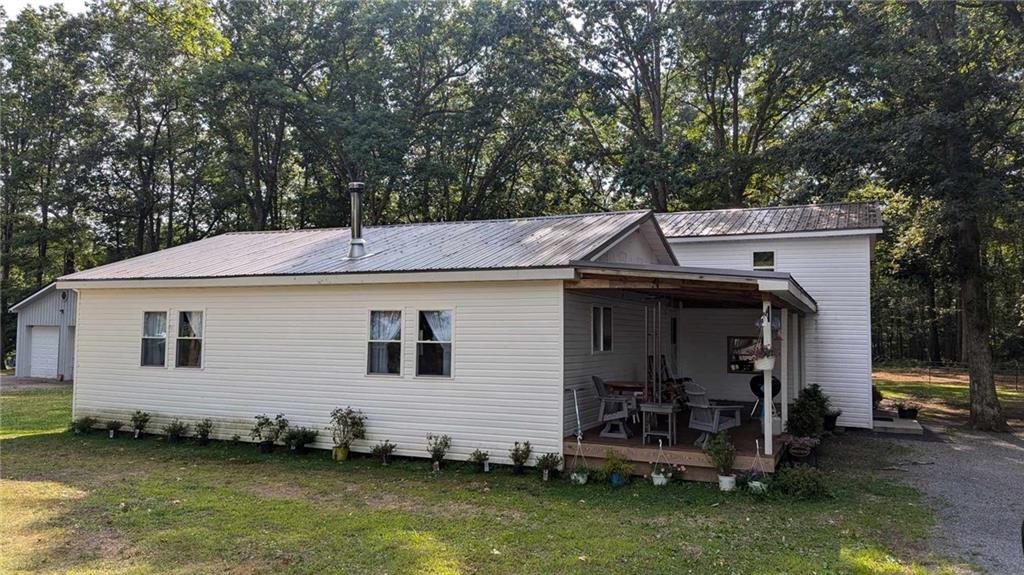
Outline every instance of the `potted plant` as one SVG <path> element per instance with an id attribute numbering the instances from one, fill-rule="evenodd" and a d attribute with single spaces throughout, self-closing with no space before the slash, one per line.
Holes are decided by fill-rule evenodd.
<path id="1" fill-rule="evenodd" d="M 119 430 L 123 428 L 125 424 L 118 420 L 110 420 L 105 423 L 105 426 L 108 431 L 108 435 L 110 439 L 114 439 L 116 436 Z"/>
<path id="2" fill-rule="evenodd" d="M 259 449 L 261 453 L 269 453 L 273 451 L 274 445 L 287 431 L 289 423 L 283 414 L 277 414 L 274 419 L 270 419 L 265 413 L 254 417 L 255 421 L 254 425 L 250 433 L 250 437 L 259 444 Z"/>
<path id="3" fill-rule="evenodd" d="M 167 437 L 169 443 L 179 443 L 186 437 L 190 427 L 189 424 L 183 422 L 178 419 L 174 419 L 164 427 L 163 430 Z"/>
<path id="4" fill-rule="evenodd" d="M 469 460 L 477 466 L 477 471 L 483 473 L 489 473 L 489 453 L 476 448 L 470 455 Z"/>
<path id="5" fill-rule="evenodd" d="M 304 427 L 290 428 L 285 435 L 284 442 L 295 455 L 306 454 L 308 445 L 315 442 L 320 431 Z"/>
<path id="6" fill-rule="evenodd" d="M 558 473 L 563 461 L 562 455 L 553 452 L 551 453 L 547 453 L 538 458 L 537 467 L 541 470 L 543 481 L 547 481 L 553 476 L 557 476 Z"/>
<path id="7" fill-rule="evenodd" d="M 803 437 L 793 437 L 787 438 L 786 442 L 790 456 L 799 459 L 807 458 L 815 447 L 820 444 L 820 439 L 813 437 L 805 436 Z"/>
<path id="8" fill-rule="evenodd" d="M 831 432 L 835 430 L 837 426 L 837 420 L 843 414 L 842 410 L 829 407 L 826 412 L 824 419 L 824 430 Z"/>
<path id="9" fill-rule="evenodd" d="M 752 493 L 762 494 L 767 492 L 767 485 L 764 480 L 764 474 L 756 469 L 752 468 L 737 477 L 736 482 L 738 488 L 746 489 Z"/>
<path id="10" fill-rule="evenodd" d="M 131 417 L 131 422 L 134 433 L 134 439 L 141 439 L 150 420 L 150 414 L 141 410 L 137 410 Z"/>
<path id="11" fill-rule="evenodd" d="M 604 462 L 602 463 L 601 470 L 602 474 L 607 477 L 610 483 L 614 487 L 618 487 L 626 484 L 633 472 L 632 465 L 627 461 L 614 449 L 609 449 L 606 453 Z"/>
<path id="12" fill-rule="evenodd" d="M 920 407 L 917 403 L 901 402 L 896 404 L 899 419 L 908 419 L 917 420 L 920 408 Z"/>
<path id="13" fill-rule="evenodd" d="M 71 421 L 71 430 L 76 434 L 86 434 L 91 432 L 93 427 L 97 425 L 98 421 L 96 418 L 89 416 L 84 416 Z"/>
<path id="14" fill-rule="evenodd" d="M 509 457 L 513 464 L 512 473 L 516 475 L 522 475 L 524 472 L 524 468 L 528 461 L 532 453 L 532 447 L 529 441 L 521 443 L 515 441 L 513 448 L 509 450 Z"/>
<path id="15" fill-rule="evenodd" d="M 451 438 L 447 435 L 439 435 L 429 434 L 426 436 L 427 444 L 427 450 L 430 456 L 432 463 L 433 471 L 438 472 L 442 465 L 444 458 L 451 446 Z"/>
<path id="16" fill-rule="evenodd" d="M 754 361 L 754 369 L 757 371 L 770 371 L 774 369 L 775 361 L 774 351 L 770 345 L 766 345 L 762 342 L 759 342 L 750 348 L 750 354 Z"/>
<path id="17" fill-rule="evenodd" d="M 676 468 L 664 462 L 657 462 L 652 465 L 651 479 L 654 486 L 663 486 L 667 485 L 673 475 L 673 472 Z"/>
<path id="18" fill-rule="evenodd" d="M 732 471 L 736 455 L 736 449 L 730 439 L 727 431 L 723 430 L 713 436 L 704 448 L 704 452 L 718 473 L 719 486 L 721 491 L 731 491 L 735 489 L 736 483 L 736 478 Z"/>
<path id="19" fill-rule="evenodd" d="M 371 454 L 375 457 L 379 458 L 384 466 L 387 466 L 390 462 L 391 456 L 397 446 L 386 439 L 384 441 L 377 444 L 372 448 Z"/>
<path id="20" fill-rule="evenodd" d="M 365 439 L 365 417 L 361 411 L 354 410 L 350 407 L 334 409 L 331 414 L 332 425 L 330 427 L 334 444 L 332 451 L 332 458 L 337 461 L 344 461 L 348 459 L 350 448 L 353 441 Z"/>
<path id="21" fill-rule="evenodd" d="M 207 418 L 195 424 L 195 435 L 199 445 L 208 445 L 214 425 L 212 421 Z"/>

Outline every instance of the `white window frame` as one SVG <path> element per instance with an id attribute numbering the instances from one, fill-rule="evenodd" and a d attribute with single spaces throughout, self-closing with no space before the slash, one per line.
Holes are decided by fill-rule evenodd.
<path id="1" fill-rule="evenodd" d="M 752 252 L 751 261 L 753 271 L 775 271 L 776 265 L 776 252 L 773 250 L 758 250 Z M 772 265 L 768 266 L 758 266 L 755 264 L 756 260 L 756 254 L 760 253 L 766 253 L 771 254 Z"/>
<path id="2" fill-rule="evenodd" d="M 184 309 L 175 311 L 176 317 L 176 321 L 174 325 L 175 340 L 174 353 L 174 369 L 197 370 L 201 370 L 205 369 L 206 356 L 205 341 L 208 335 L 207 326 L 207 313 L 205 308 L 201 309 Z M 200 362 L 199 366 L 186 366 L 178 365 L 178 354 L 177 343 L 179 339 L 191 340 L 196 339 L 200 341 Z M 198 313 L 202 313 L 202 334 L 199 338 L 191 337 L 183 337 L 179 335 L 181 320 L 181 313 Z M 171 326 L 168 326 L 169 331 Z"/>
<path id="3" fill-rule="evenodd" d="M 614 349 L 614 335 L 615 331 L 613 306 L 597 305 L 593 305 L 591 309 L 590 328 L 590 332 L 591 354 L 611 353 Z M 604 348 L 604 316 L 607 311 L 609 318 L 609 323 L 611 335 L 609 339 L 609 347 Z M 598 324 L 599 334 L 594 333 L 594 312 L 599 310 L 600 320 Z M 595 335 L 599 335 L 597 340 L 600 344 L 599 348 L 594 346 Z"/>
<path id="4" fill-rule="evenodd" d="M 167 369 L 170 352 L 169 346 L 170 334 L 170 319 L 171 315 L 170 310 L 147 309 L 142 312 L 140 337 L 139 356 L 138 365 L 143 368 Z M 143 353 L 141 344 L 143 339 L 164 339 L 165 346 L 164 361 L 162 365 L 149 365 L 143 364 Z M 165 313 L 165 334 L 163 338 L 158 338 L 145 335 L 145 318 L 147 313 Z"/>
<path id="5" fill-rule="evenodd" d="M 456 321 L 457 315 L 455 306 L 439 306 L 427 308 L 419 308 L 414 311 L 415 332 L 414 333 L 415 340 L 413 352 L 414 358 L 414 364 L 413 377 L 418 378 L 436 379 L 447 380 L 454 379 L 456 374 L 456 347 L 455 340 L 457 339 L 456 330 Z M 448 343 L 450 347 L 451 362 L 449 375 L 419 374 L 419 345 L 424 343 L 429 344 L 437 344 Z M 451 338 L 448 342 L 442 341 L 431 340 L 425 341 L 419 339 L 419 317 L 421 312 L 440 312 L 445 310 L 451 314 Z"/>
<path id="6" fill-rule="evenodd" d="M 366 343 L 365 374 L 368 377 L 382 377 L 391 378 L 402 377 L 405 373 L 405 348 L 404 341 L 406 313 L 404 308 L 389 309 L 379 308 L 367 309 L 366 322 Z M 393 343 L 397 341 L 399 344 L 400 353 L 399 364 L 399 371 L 397 374 L 391 373 L 370 372 L 369 351 L 371 343 Z M 398 312 L 400 315 L 400 331 L 398 340 L 374 340 L 370 338 L 372 331 L 372 312 Z"/>

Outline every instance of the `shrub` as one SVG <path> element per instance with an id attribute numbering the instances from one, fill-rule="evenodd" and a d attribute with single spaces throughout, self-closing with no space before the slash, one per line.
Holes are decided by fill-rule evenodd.
<path id="1" fill-rule="evenodd" d="M 131 417 L 131 422 L 133 430 L 142 433 L 147 426 L 150 420 L 150 414 L 141 410 L 137 410 Z"/>
<path id="2" fill-rule="evenodd" d="M 439 435 L 429 434 L 426 436 L 427 446 L 427 450 L 430 455 L 432 461 L 437 462 L 441 462 L 451 447 L 451 438 L 447 435 Z"/>
<path id="3" fill-rule="evenodd" d="M 396 448 L 398 446 L 386 439 L 385 440 L 376 444 L 371 451 L 372 456 L 380 459 L 384 464 L 388 463 L 392 454 Z"/>
<path id="4" fill-rule="evenodd" d="M 96 418 L 89 416 L 85 416 L 72 420 L 70 428 L 75 434 L 83 434 L 90 433 L 94 426 L 99 422 Z"/>
<path id="5" fill-rule="evenodd" d="M 315 442 L 318 436 L 319 432 L 305 427 L 289 428 L 282 437 L 285 444 L 298 451 L 303 451 L 307 445 Z"/>
<path id="6" fill-rule="evenodd" d="M 713 466 L 721 476 L 731 475 L 736 455 L 736 449 L 730 439 L 727 431 L 723 430 L 713 436 L 704 448 L 704 452 L 708 457 Z"/>
<path id="7" fill-rule="evenodd" d="M 799 499 L 809 500 L 826 498 L 831 496 L 826 475 L 818 468 L 802 465 L 782 468 L 777 472 L 771 483 L 773 489 L 779 493 Z"/>
<path id="8" fill-rule="evenodd" d="M 470 462 L 480 465 L 489 460 L 489 453 L 480 449 L 476 449 L 470 454 L 469 459 Z"/>
<path id="9" fill-rule="evenodd" d="M 282 414 L 277 414 L 272 421 L 265 413 L 254 417 L 255 423 L 249 435 L 254 441 L 275 443 L 285 435 L 289 425 L 287 418 Z"/>
<path id="10" fill-rule="evenodd" d="M 821 390 L 820 386 L 815 384 L 801 390 L 789 414 L 789 421 L 787 425 L 787 432 L 797 436 L 804 436 L 817 437 L 822 435 L 824 431 L 824 419 L 830 408 L 830 402 L 828 398 Z"/>
<path id="11" fill-rule="evenodd" d="M 521 443 L 519 442 L 515 442 L 513 448 L 509 450 L 509 455 L 514 467 L 521 468 L 527 464 L 532 454 L 532 447 L 529 441 Z"/>
<path id="12" fill-rule="evenodd" d="M 554 452 L 550 453 L 547 453 L 539 457 L 537 461 L 537 466 L 541 471 L 557 472 L 562 465 L 563 459 L 560 454 Z"/>
<path id="13" fill-rule="evenodd" d="M 618 473 L 621 478 L 629 478 L 633 473 L 633 467 L 619 452 L 613 449 L 607 449 L 604 460 L 599 469 L 600 473 L 606 478 L 610 478 L 613 473 Z"/>
<path id="14" fill-rule="evenodd" d="M 211 419 L 203 419 L 203 420 L 195 424 L 195 435 L 203 442 L 207 441 L 212 432 L 214 425 Z"/>
<path id="15" fill-rule="evenodd" d="M 332 425 L 328 428 L 332 431 L 332 437 L 335 447 L 349 448 L 354 440 L 365 439 L 365 417 L 361 411 L 354 410 L 350 407 L 345 408 L 337 408 L 332 411 L 331 416 Z"/>
<path id="16" fill-rule="evenodd" d="M 186 436 L 188 433 L 190 426 L 178 419 L 174 419 L 163 428 L 164 433 L 168 436 L 169 440 L 174 441 L 178 440 Z"/>
<path id="17" fill-rule="evenodd" d="M 872 399 L 873 409 L 877 409 L 880 403 L 885 397 L 876 385 L 872 385 Z"/>
<path id="18" fill-rule="evenodd" d="M 108 420 L 105 424 L 105 428 L 109 431 L 117 432 L 123 428 L 125 424 L 121 421 L 117 420 Z"/>

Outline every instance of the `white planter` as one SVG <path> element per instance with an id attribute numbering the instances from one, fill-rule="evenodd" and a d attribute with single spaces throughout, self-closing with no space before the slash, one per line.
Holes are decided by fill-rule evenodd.
<path id="1" fill-rule="evenodd" d="M 731 491 L 735 490 L 736 484 L 736 477 L 733 475 L 724 476 L 720 475 L 718 476 L 719 486 L 721 491 Z"/>
<path id="2" fill-rule="evenodd" d="M 664 474 L 652 473 L 651 478 L 654 486 L 663 486 L 667 485 L 671 477 L 671 474 Z"/>
<path id="3" fill-rule="evenodd" d="M 115 437 L 116 431 L 112 429 L 108 430 L 109 439 L 114 439 Z"/>
<path id="4" fill-rule="evenodd" d="M 753 493 L 764 493 L 768 490 L 766 484 L 760 481 L 749 481 L 748 486 L 749 490 Z"/>
<path id="5" fill-rule="evenodd" d="M 483 471 L 484 473 L 488 473 L 490 471 L 489 462 L 490 461 L 484 461 L 483 464 Z"/>
<path id="6" fill-rule="evenodd" d="M 772 428 L 773 436 L 778 436 L 782 435 L 784 431 L 781 416 L 773 416 L 772 421 Z"/>
<path id="7" fill-rule="evenodd" d="M 545 468 L 542 472 L 542 477 L 543 481 L 549 481 L 550 475 L 550 470 L 546 469 Z"/>
<path id="8" fill-rule="evenodd" d="M 775 363 L 775 357 L 773 356 L 767 357 L 754 360 L 754 367 L 756 371 L 770 371 L 774 369 Z"/>
<path id="9" fill-rule="evenodd" d="M 588 479 L 589 474 L 586 472 L 573 472 L 570 474 L 570 478 L 573 483 L 580 485 L 586 484 Z"/>

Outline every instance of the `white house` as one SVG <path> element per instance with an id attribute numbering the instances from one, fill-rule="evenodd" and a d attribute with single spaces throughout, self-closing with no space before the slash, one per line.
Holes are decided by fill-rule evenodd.
<path id="1" fill-rule="evenodd" d="M 58 289 L 55 284 L 50 284 L 10 308 L 17 316 L 15 376 L 66 379 L 72 379 L 74 373 L 75 325 L 77 294 L 72 290 Z"/>
<path id="2" fill-rule="evenodd" d="M 398 455 L 425 456 L 425 434 L 450 434 L 452 458 L 463 459 L 480 447 L 502 462 L 513 442 L 529 440 L 537 453 L 578 450 L 572 435 L 581 427 L 590 458 L 615 445 L 637 461 L 649 461 L 651 444 L 599 437 L 598 401 L 591 376 L 638 384 L 649 399 L 662 374 L 648 376 L 647 364 L 663 355 L 676 373 L 702 383 L 711 397 L 750 402 L 757 400 L 728 370 L 727 337 L 772 337 L 754 325 L 763 312 L 782 320 L 783 341 L 775 371 L 786 389 L 773 402 L 783 414 L 800 386 L 819 382 L 844 412 L 844 425 L 871 427 L 868 259 L 871 235 L 881 227 L 876 207 L 856 204 L 738 211 L 767 221 L 779 215 L 806 219 L 794 232 L 701 235 L 675 224 L 674 216 L 641 211 L 466 222 L 415 224 L 343 229 L 231 233 L 61 277 L 57 286 L 79 293 L 74 415 L 125 419 L 138 408 L 152 413 L 156 429 L 171 418 L 215 420 L 215 437 L 246 436 L 255 414 L 285 413 L 294 424 L 323 427 L 334 407 L 351 406 L 366 413 L 368 438 L 352 447 L 363 452 L 385 438 L 398 444 Z M 743 466 L 753 454 L 756 438 L 773 465 L 779 421 L 746 422 L 735 432 Z M 697 466 L 707 463 L 691 444 L 685 413 L 676 413 L 673 458 Z M 770 266 L 761 254 L 754 270 L 752 248 L 775 253 Z"/>

